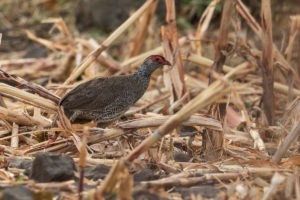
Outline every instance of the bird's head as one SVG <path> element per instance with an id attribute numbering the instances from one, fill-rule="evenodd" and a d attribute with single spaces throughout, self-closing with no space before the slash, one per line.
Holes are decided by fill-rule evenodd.
<path id="1" fill-rule="evenodd" d="M 170 62 L 166 60 L 163 56 L 157 55 L 153 55 L 148 57 L 149 61 L 148 62 L 153 64 L 161 66 L 166 65 L 167 65 L 171 66 Z"/>
<path id="2" fill-rule="evenodd" d="M 144 60 L 144 61 L 139 71 L 140 72 L 145 75 L 150 75 L 157 69 L 166 65 L 172 66 L 169 61 L 166 60 L 163 56 L 157 55 L 152 55 L 148 57 Z"/>

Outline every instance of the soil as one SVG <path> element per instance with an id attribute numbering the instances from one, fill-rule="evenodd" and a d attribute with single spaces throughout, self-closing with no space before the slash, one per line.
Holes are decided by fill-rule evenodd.
<path id="1" fill-rule="evenodd" d="M 295 141 L 288 152 L 283 155 L 282 163 L 277 164 L 270 162 L 271 157 L 275 154 L 283 138 L 291 131 L 295 121 L 299 121 L 297 107 L 293 108 L 286 105 L 296 105 L 297 99 L 293 94 L 277 94 L 276 114 L 278 119 L 293 117 L 290 124 L 281 119 L 273 126 L 267 126 L 262 122 L 264 117 L 260 107 L 261 87 L 255 87 L 241 92 L 239 89 L 245 85 L 237 85 L 237 92 L 228 99 L 223 98 L 219 101 L 229 103 L 237 98 L 239 103 L 249 111 L 250 120 L 260 125 L 253 130 L 259 130 L 259 135 L 264 141 L 266 146 L 265 151 L 260 151 L 246 130 L 244 121 L 237 127 L 228 129 L 228 134 L 224 142 L 224 153 L 218 161 L 199 159 L 203 140 L 198 126 L 184 126 L 173 133 L 173 135 L 149 149 L 133 163 L 129 171 L 129 176 L 124 172 L 121 176 L 126 182 L 121 186 L 132 190 L 132 199 L 140 200 L 145 199 L 252 199 L 263 199 L 264 192 L 273 189 L 275 199 L 296 199 L 300 192 L 294 185 L 299 184 L 299 140 Z M 141 5 L 143 1 L 117 0 L 111 1 L 103 0 L 95 1 L 89 0 L 67 1 L 24 1 L 22 4 L 15 0 L 0 2 L 0 9 L 5 11 L 0 14 L 0 33 L 2 33 L 2 41 L 0 47 L 0 60 L 14 60 L 30 58 L 40 58 L 43 63 L 37 63 L 6 65 L 0 67 L 29 81 L 46 86 L 51 92 L 62 86 L 62 81 L 54 83 L 59 80 L 59 73 L 68 77 L 69 73 L 78 63 L 77 59 L 88 54 L 89 46 L 100 43 Z M 56 130 L 41 131 L 42 128 L 51 129 L 49 122 L 53 113 L 48 114 L 39 108 L 21 102 L 17 99 L 1 93 L 0 98 L 1 109 L 7 107 L 25 117 L 35 120 L 33 125 L 22 124 L 0 119 L 0 166 L 0 199 L 7 200 L 56 199 L 77 199 L 80 170 L 78 166 L 79 153 L 73 140 L 63 134 L 61 123 L 56 127 L 61 133 L 50 150 L 44 145 Z M 107 132 L 91 123 L 82 126 L 74 125 L 73 129 L 82 130 L 77 136 L 83 138 L 87 132 L 94 132 L 99 141 L 87 147 L 88 153 L 84 175 L 84 192 L 88 193 L 99 188 L 117 160 L 126 156 L 151 133 L 156 129 L 152 127 L 142 128 L 122 129 L 122 136 L 113 138 L 105 138 Z M 300 7 L 299 0 L 290 0 L 286 1 L 272 0 L 273 38 L 282 54 L 288 42 L 291 16 L 299 14 Z M 128 54 L 136 34 L 136 25 L 123 34 L 105 53 L 114 62 L 107 64 L 121 68 L 118 74 L 127 74 L 131 69 L 122 68 L 121 61 L 129 58 Z M 144 50 L 149 50 L 161 44 L 160 26 L 165 23 L 165 8 L 164 1 L 160 1 L 155 19 L 149 26 L 149 40 L 145 41 Z M 126 117 L 126 119 L 142 119 L 148 116 L 148 111 L 152 112 L 149 116 L 159 113 L 167 115 L 170 104 L 169 99 L 151 105 L 153 97 L 137 102 L 137 107 L 147 107 L 140 112 Z M 221 11 L 217 11 L 203 43 L 203 56 L 213 59 L 215 54 L 215 44 L 218 34 Z M 183 6 L 177 9 L 179 18 L 186 18 L 191 29 L 179 29 L 179 35 L 186 35 L 196 29 L 199 18 L 195 13 L 194 6 Z M 42 20 L 50 17 L 62 17 L 72 35 L 72 42 L 58 34 L 59 30 L 52 27 L 54 23 L 42 23 Z M 84 81 L 97 75 L 108 76 L 114 74 L 110 70 L 98 64 L 102 62 L 98 59 L 94 65 L 75 81 Z M 197 83 L 208 78 L 204 75 L 207 71 L 195 65 L 186 63 L 184 71 Z M 174 186 L 145 186 L 145 182 L 149 184 L 156 184 L 150 181 L 163 180 L 176 174 L 178 170 L 184 175 L 184 179 L 177 178 L 173 179 Z M 151 82 L 151 92 L 155 93 L 157 98 L 165 95 L 165 91 L 154 84 L 162 84 L 162 75 L 156 75 Z M 18 134 L 34 131 L 41 132 L 21 135 L 18 148 L 12 147 L 11 131 L 18 125 Z M 242 26 L 248 34 L 247 41 L 260 49 L 261 42 L 244 22 Z M 245 4 L 249 6 L 250 10 L 259 23 L 260 9 L 260 2 L 244 0 Z M 261 81 L 256 71 L 243 77 L 239 77 L 237 84 Z M 291 64 L 296 69 L 300 56 L 299 36 L 295 43 Z M 26 35 L 27 29 L 38 37 L 52 42 L 49 46 L 30 39 Z M 243 59 L 234 57 L 225 64 L 234 66 L 241 63 Z M 179 185 L 189 185 L 188 178 L 200 181 L 193 186 L 184 187 Z M 65 49 L 49 48 L 56 44 L 66 47 Z M 113 193 L 106 199 L 118 199 L 117 194 Z M 191 137 L 192 150 L 198 150 L 191 152 L 188 142 Z M 114 124 L 108 127 L 109 131 L 118 126 Z M 235 179 L 224 177 L 238 174 Z M 294 114 L 285 114 L 289 108 Z M 65 71 L 59 71 L 65 66 L 69 68 Z M 18 15 L 13 14 L 16 9 L 20 11 Z M 207 113 L 211 108 L 200 110 Z M 252 103 L 240 102 L 246 99 Z M 190 49 L 195 50 L 194 43 Z M 40 124 L 48 124 L 39 128 Z M 214 180 L 215 174 L 220 175 Z M 68 65 L 68 59 L 73 61 Z M 271 168 L 268 172 L 262 170 Z M 249 170 L 245 175 L 244 169 Z M 83 50 L 78 54 L 78 49 Z M 226 80 L 221 77 L 226 85 Z M 17 89 L 20 85 L 14 85 Z"/>

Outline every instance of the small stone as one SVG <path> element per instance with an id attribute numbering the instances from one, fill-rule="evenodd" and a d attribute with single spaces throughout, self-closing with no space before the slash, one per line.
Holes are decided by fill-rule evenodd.
<path id="1" fill-rule="evenodd" d="M 88 179 L 96 181 L 96 180 L 100 179 L 104 179 L 109 172 L 110 168 L 108 166 L 104 165 L 96 165 L 98 166 L 94 166 L 86 168 L 84 172 L 84 176 Z"/>
<path id="2" fill-rule="evenodd" d="M 183 126 L 179 128 L 178 131 L 180 135 L 180 137 L 185 137 L 189 136 L 190 137 L 195 135 L 200 132 L 195 128 L 191 126 Z"/>
<path id="3" fill-rule="evenodd" d="M 55 155 L 48 153 L 37 153 L 36 156 L 35 160 L 33 162 L 31 174 L 30 178 L 38 182 L 60 182 L 69 180 L 74 179 L 74 171 L 76 170 L 74 162 L 72 158 L 68 156 L 64 155 Z"/>
<path id="4" fill-rule="evenodd" d="M 195 194 L 195 196 L 200 195 L 204 198 L 212 199 L 216 198 L 217 194 L 221 191 L 220 190 L 216 188 L 212 185 L 206 185 L 202 186 L 196 186 L 188 188 L 182 187 L 178 187 L 174 189 L 174 192 L 177 192 L 181 194 L 183 199 L 186 199 L 192 195 L 190 194 Z"/>
<path id="5" fill-rule="evenodd" d="M 188 155 L 184 153 L 179 152 L 175 152 L 174 155 L 174 160 L 177 162 L 189 162 L 191 159 L 192 158 Z"/>
<path id="6" fill-rule="evenodd" d="M 154 171 L 148 168 L 144 168 L 138 172 L 134 174 L 133 179 L 134 177 L 134 182 L 148 181 L 153 180 L 160 178 L 158 174 L 157 176 Z"/>
<path id="7" fill-rule="evenodd" d="M 31 46 L 26 49 L 26 52 L 24 56 L 22 57 L 25 58 L 43 58 L 47 57 L 48 52 L 49 52 L 47 48 L 45 46 L 37 44 L 35 44 Z"/>
<path id="8" fill-rule="evenodd" d="M 28 188 L 21 185 L 17 186 L 8 187 L 4 188 L 3 193 L 2 200 L 33 200 L 33 192 L 28 189 Z"/>
<path id="9" fill-rule="evenodd" d="M 29 159 L 25 159 L 21 157 L 16 157 L 16 158 L 10 161 L 9 166 L 11 168 L 25 169 L 25 170 L 24 174 L 28 176 L 30 175 L 30 173 L 32 166 L 33 161 Z"/>
<path id="10" fill-rule="evenodd" d="M 156 194 L 154 193 L 149 192 L 146 188 L 145 190 L 138 190 L 133 192 L 132 197 L 133 199 L 138 200 L 166 200 L 166 198 L 162 198 Z"/>

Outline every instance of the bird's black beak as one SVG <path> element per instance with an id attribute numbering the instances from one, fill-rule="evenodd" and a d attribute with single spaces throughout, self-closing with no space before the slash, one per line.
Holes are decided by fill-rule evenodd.
<path id="1" fill-rule="evenodd" d="M 164 64 L 165 65 L 167 65 L 172 66 L 170 62 L 166 60 Z"/>
<path id="2" fill-rule="evenodd" d="M 173 67 L 170 62 L 166 60 L 164 64 L 165 65 L 169 66 L 165 68 L 164 69 L 163 71 L 166 72 L 170 71 Z"/>

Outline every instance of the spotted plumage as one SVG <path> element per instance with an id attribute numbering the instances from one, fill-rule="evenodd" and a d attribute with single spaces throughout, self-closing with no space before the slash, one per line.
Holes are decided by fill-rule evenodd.
<path id="1" fill-rule="evenodd" d="M 84 123 L 90 121 L 94 121 L 101 125 L 102 124 L 108 124 L 122 116 L 136 101 L 142 97 L 148 87 L 151 75 L 156 69 L 165 65 L 171 65 L 164 57 L 157 55 L 147 57 L 138 71 L 132 74 L 123 76 L 103 77 L 93 79 L 81 84 L 66 94 L 60 101 L 59 105 L 63 107 L 64 112 L 71 122 L 78 123 Z"/>

